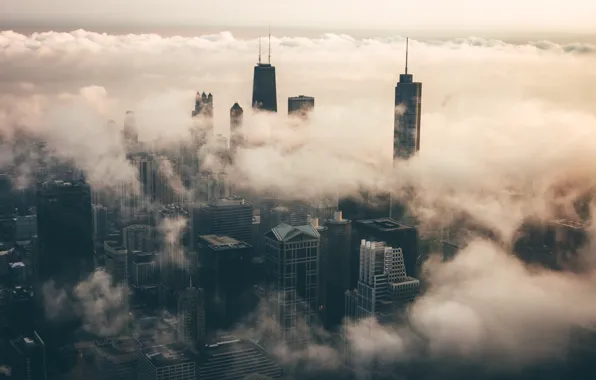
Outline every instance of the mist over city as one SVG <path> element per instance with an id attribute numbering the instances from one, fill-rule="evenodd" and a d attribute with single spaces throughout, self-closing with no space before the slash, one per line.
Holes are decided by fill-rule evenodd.
<path id="1" fill-rule="evenodd" d="M 592 220 L 596 205 L 596 31 L 587 16 L 595 6 L 572 0 L 564 8 L 554 2 L 529 2 L 525 9 L 509 1 L 482 9 L 465 0 L 450 0 L 439 6 L 373 0 L 364 5 L 348 1 L 343 9 L 308 1 L 293 12 L 268 0 L 249 5 L 232 0 L 226 5 L 173 1 L 170 7 L 155 0 L 122 4 L 110 0 L 94 8 L 84 2 L 7 1 L 0 28 L 0 379 L 264 380 L 269 379 L 590 379 L 596 374 L 596 230 Z"/>

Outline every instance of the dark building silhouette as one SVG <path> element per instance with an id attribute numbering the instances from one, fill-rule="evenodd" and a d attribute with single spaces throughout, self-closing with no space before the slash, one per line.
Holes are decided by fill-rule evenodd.
<path id="1" fill-rule="evenodd" d="M 313 110 L 315 105 L 315 101 L 314 97 L 301 95 L 294 97 L 288 97 L 288 115 L 298 116 L 305 117 Z"/>
<path id="2" fill-rule="evenodd" d="M 211 93 L 207 94 L 204 92 L 197 92 L 195 102 L 195 107 L 192 113 L 192 117 L 202 115 L 206 117 L 213 117 L 213 97 Z"/>
<path id="3" fill-rule="evenodd" d="M 352 232 L 352 225 L 351 221 L 343 218 L 341 211 L 337 211 L 332 219 L 326 220 L 325 224 L 326 230 L 320 231 L 321 237 L 320 272 L 319 280 L 320 294 L 320 314 L 322 318 L 323 325 L 328 329 L 332 329 L 340 325 L 345 312 L 345 299 L 344 294 L 350 287 L 351 264 L 350 259 Z M 323 244 L 327 244 L 327 248 L 323 249 Z"/>
<path id="4" fill-rule="evenodd" d="M 244 242 L 227 236 L 217 235 L 203 235 L 199 237 L 198 244 L 200 268 L 199 280 L 200 286 L 204 289 L 206 298 L 207 328 L 210 331 L 229 328 L 251 309 L 249 293 L 252 284 L 251 279 L 251 246 Z"/>
<path id="5" fill-rule="evenodd" d="M 11 372 L 11 378 L 22 380 L 47 380 L 46 365 L 46 358 L 45 345 L 43 341 L 34 330 L 31 334 L 22 335 L 17 338 L 10 340 L 9 353 L 9 357 Z"/>
<path id="6" fill-rule="evenodd" d="M 405 73 L 400 75 L 400 79 L 395 88 L 394 130 L 394 158 L 408 159 L 420 149 L 420 134 L 422 83 L 414 82 L 412 74 L 408 74 L 408 48 L 406 45 L 406 58 Z"/>
<path id="7" fill-rule="evenodd" d="M 82 181 L 74 182 L 54 181 L 42 184 L 38 190 L 37 195 L 38 253 L 34 265 L 35 277 L 38 282 L 43 282 L 51 280 L 60 285 L 73 285 L 90 274 L 94 268 L 92 229 L 92 212 L 89 186 Z"/>
<path id="8" fill-rule="evenodd" d="M 178 319 L 178 327 L 177 336 L 179 342 L 188 344 L 196 347 L 204 340 L 206 331 L 205 306 L 204 292 L 203 289 L 194 287 L 191 280 L 188 287 L 178 295 L 177 311 Z"/>
<path id="9" fill-rule="evenodd" d="M 244 138 L 242 129 L 243 117 L 243 110 L 238 103 L 234 103 L 230 110 L 230 152 L 232 157 L 235 157 L 238 147 L 243 146 Z"/>
<path id="10" fill-rule="evenodd" d="M 195 107 L 191 114 L 192 118 L 201 117 L 199 125 L 195 125 L 191 130 L 193 137 L 195 146 L 200 145 L 205 143 L 207 139 L 213 135 L 214 124 L 213 119 L 213 97 L 211 93 L 207 94 L 197 92 L 195 102 Z"/>
<path id="11" fill-rule="evenodd" d="M 269 58 L 268 63 L 261 63 L 261 52 L 260 39 L 259 42 L 259 59 L 257 64 L 254 68 L 252 102 L 253 109 L 255 109 L 273 112 L 277 112 L 276 72 L 275 71 L 275 67 L 271 64 L 270 45 L 270 35 L 269 38 Z"/>
<path id="12" fill-rule="evenodd" d="M 95 357 L 96 371 L 98 375 L 97 380 L 125 380 L 136 379 L 137 372 L 138 354 L 141 345 L 137 340 L 126 337 L 121 338 L 111 339 L 101 341 L 95 341 Z"/>

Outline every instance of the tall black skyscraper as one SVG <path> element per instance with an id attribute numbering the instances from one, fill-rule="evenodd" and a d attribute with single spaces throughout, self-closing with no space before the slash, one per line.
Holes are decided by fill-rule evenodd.
<path id="1" fill-rule="evenodd" d="M 253 87 L 252 103 L 253 108 L 273 112 L 277 112 L 277 104 L 276 81 L 275 67 L 271 65 L 271 55 L 270 34 L 269 37 L 269 48 L 268 63 L 261 63 L 261 50 L 260 39 L 259 42 L 259 59 L 257 64 L 254 68 Z"/>
<path id="2" fill-rule="evenodd" d="M 87 184 L 81 181 L 75 182 L 54 181 L 42 184 L 38 190 L 37 195 L 38 252 L 34 267 L 37 281 L 42 282 L 53 280 L 59 285 L 72 285 L 92 272 L 94 268 L 93 260 L 92 217 L 92 212 L 90 190 Z"/>
<path id="3" fill-rule="evenodd" d="M 310 112 L 314 109 L 315 101 L 314 97 L 308 96 L 301 95 L 297 96 L 288 98 L 288 114 L 291 115 L 303 117 L 307 117 Z"/>
<path id="4" fill-rule="evenodd" d="M 408 40 L 406 40 L 406 58 L 405 73 L 400 75 L 400 79 L 395 88 L 394 130 L 394 158 L 407 159 L 416 153 L 420 148 L 421 99 L 422 91 L 422 84 L 419 82 L 414 82 L 412 74 L 408 74 Z"/>

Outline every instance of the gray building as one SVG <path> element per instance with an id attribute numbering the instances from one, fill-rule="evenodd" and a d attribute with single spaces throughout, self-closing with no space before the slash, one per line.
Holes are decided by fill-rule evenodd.
<path id="1" fill-rule="evenodd" d="M 280 224 L 265 235 L 265 246 L 268 286 L 265 294 L 268 312 L 273 321 L 278 323 L 278 331 L 270 331 L 280 339 L 290 344 L 303 342 L 305 335 L 300 329 L 301 325 L 309 325 L 314 322 L 315 314 L 318 307 L 318 289 L 320 234 L 311 224 L 294 227 L 286 224 Z"/>
<path id="2" fill-rule="evenodd" d="M 223 340 L 214 344 L 207 345 L 200 351 L 197 362 L 197 369 L 198 379 L 203 380 L 229 380 L 236 379 L 241 380 L 250 375 L 257 374 L 265 376 L 270 379 L 276 379 L 282 377 L 282 371 L 280 367 L 267 353 L 264 349 L 254 342 L 249 340 L 242 340 L 229 337 L 229 339 Z"/>
<path id="3" fill-rule="evenodd" d="M 243 118 L 243 110 L 238 103 L 234 103 L 230 110 L 230 152 L 233 159 L 237 153 L 238 148 L 243 145 L 244 141 L 244 137 L 242 128 Z"/>
<path id="4" fill-rule="evenodd" d="M 106 264 L 106 270 L 110 275 L 114 284 L 126 287 L 128 284 L 128 253 L 125 247 L 117 243 L 110 241 L 104 241 L 104 249 Z"/>
<path id="5" fill-rule="evenodd" d="M 171 344 L 144 348 L 140 350 L 137 380 L 196 380 L 195 356 L 184 344 Z"/>
<path id="6" fill-rule="evenodd" d="M 45 344 L 39 335 L 34 330 L 31 334 L 23 335 L 10 340 L 8 359 L 10 363 L 11 378 L 26 380 L 47 380 L 46 363 L 46 351 Z"/>
<path id="7" fill-rule="evenodd" d="M 193 287 L 191 280 L 189 287 L 179 293 L 177 309 L 178 319 L 177 331 L 178 341 L 184 343 L 196 346 L 205 339 L 206 327 L 204 293 L 202 289 Z"/>

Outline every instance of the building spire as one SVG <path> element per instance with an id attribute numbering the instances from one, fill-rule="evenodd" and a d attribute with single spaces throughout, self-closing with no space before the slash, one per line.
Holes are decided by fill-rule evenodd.
<path id="1" fill-rule="evenodd" d="M 270 24 L 269 26 L 268 43 L 268 63 L 271 64 L 271 37 Z"/>
<path id="2" fill-rule="evenodd" d="M 261 63 L 261 38 L 259 35 L 258 41 L 259 39 L 259 44 L 258 61 L 259 66 Z"/>
<path id="3" fill-rule="evenodd" d="M 407 76 L 408 72 L 408 53 L 409 41 L 409 37 L 406 37 L 406 47 L 405 64 L 405 73 Z"/>

